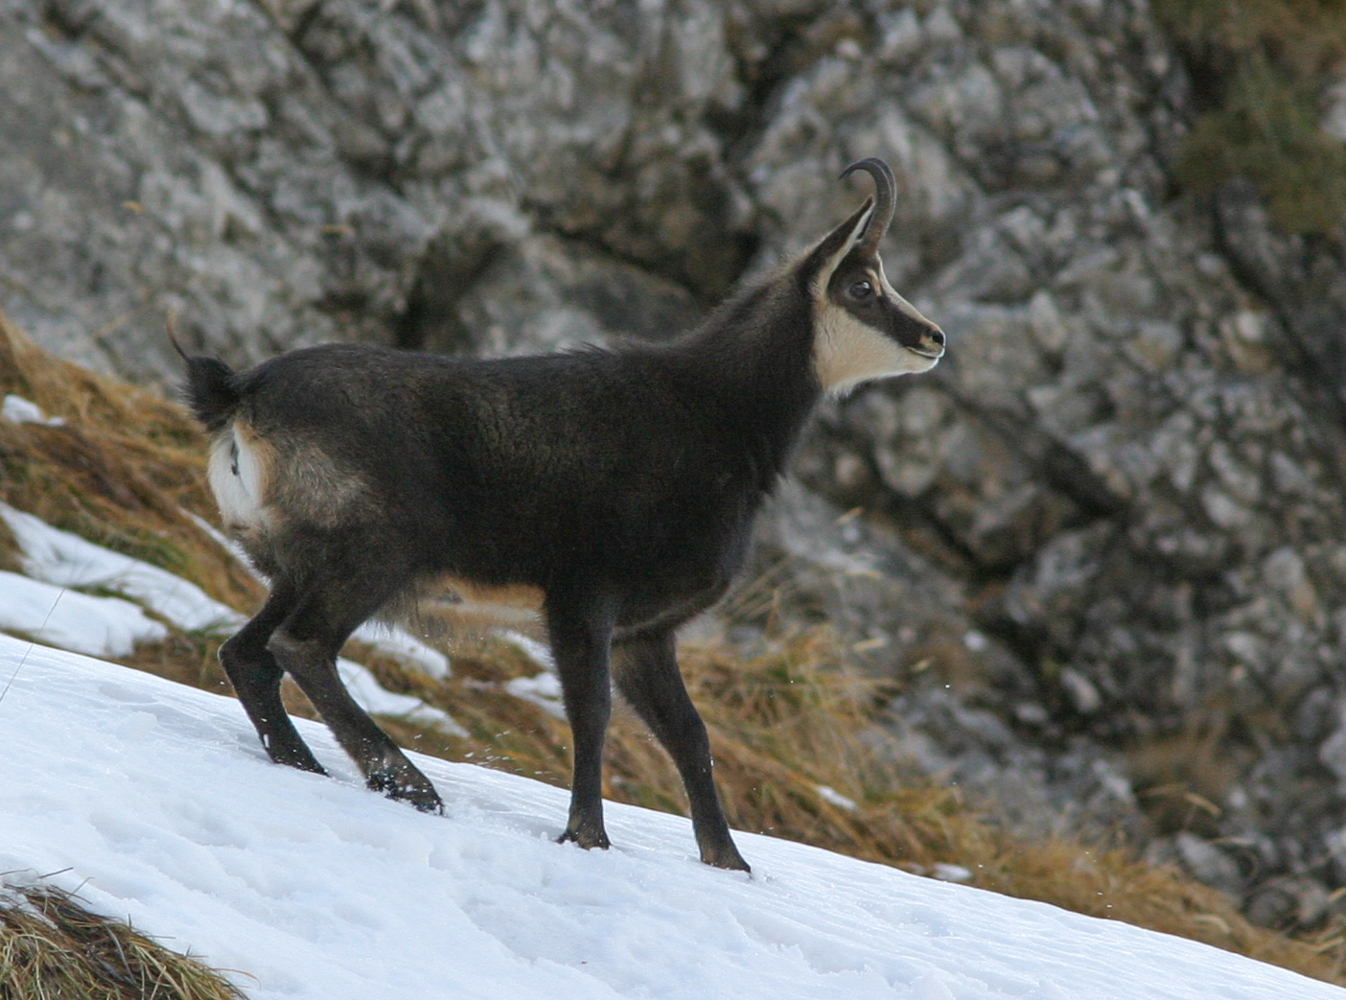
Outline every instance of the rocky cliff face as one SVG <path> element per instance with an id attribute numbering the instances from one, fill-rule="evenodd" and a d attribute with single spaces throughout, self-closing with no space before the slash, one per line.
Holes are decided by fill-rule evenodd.
<path id="1" fill-rule="evenodd" d="M 664 339 L 688 327 L 736 282 L 817 238 L 852 206 L 858 193 L 835 179 L 847 161 L 880 154 L 895 168 L 902 198 L 885 254 L 891 282 L 948 331 L 951 355 L 933 374 L 868 389 L 826 407 L 797 464 L 805 489 L 786 489 L 764 529 L 760 561 L 792 615 L 836 621 L 867 665 L 904 685 L 878 746 L 953 778 L 1024 830 L 1123 830 L 1132 842 L 1243 898 L 1260 921 L 1312 923 L 1346 875 L 1346 692 L 1338 668 L 1346 632 L 1346 349 L 1346 253 L 1340 240 L 1278 236 L 1253 192 L 1232 184 L 1207 201 L 1175 197 L 1168 166 L 1192 109 L 1184 69 L 1139 0 L 925 0 L 921 2 L 414 0 L 0 0 L 0 303 L 48 349 L 149 382 L 175 370 L 160 332 L 169 311 L 194 343 L 242 364 L 300 344 L 347 337 L 443 351 L 511 353 L 629 334 Z"/>

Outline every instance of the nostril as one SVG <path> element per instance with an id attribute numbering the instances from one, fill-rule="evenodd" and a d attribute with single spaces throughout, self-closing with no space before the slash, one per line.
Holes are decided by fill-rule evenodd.
<path id="1" fill-rule="evenodd" d="M 929 333 L 929 335 L 931 340 L 942 347 L 945 343 L 945 336 L 942 330 L 936 328 Z"/>

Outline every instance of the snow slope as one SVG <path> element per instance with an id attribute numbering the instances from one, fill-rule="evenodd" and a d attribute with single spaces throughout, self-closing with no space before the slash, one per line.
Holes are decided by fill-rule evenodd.
<path id="1" fill-rule="evenodd" d="M 79 890 L 92 907 L 240 973 L 236 980 L 252 997 L 336 1000 L 706 998 L 971 1000 L 975 998 L 1202 998 L 1346 998 L 1346 991 L 1192 942 L 905 873 L 770 838 L 740 834 L 739 845 L 756 870 L 751 878 L 697 863 L 689 823 L 684 819 L 615 804 L 607 807 L 614 849 L 590 852 L 553 843 L 566 815 L 567 793 L 520 777 L 417 757 L 446 800 L 447 816 L 429 816 L 369 793 L 321 726 L 297 722 L 333 779 L 270 765 L 237 702 L 81 656 L 0 636 L 0 734 L 5 750 L 0 782 L 0 868 L 58 872 L 56 883 Z"/>
<path id="2" fill-rule="evenodd" d="M 161 622 L 146 615 L 146 610 L 183 630 L 230 634 L 246 621 L 242 615 L 205 594 L 199 587 L 165 570 L 98 545 L 0 502 L 0 516 L 20 547 L 24 575 L 0 571 L 0 631 L 11 631 L 65 649 L 96 656 L 120 657 L 129 655 L 139 643 L 164 639 L 169 632 Z M 404 717 L 454 733 L 464 732 L 446 713 L 415 698 L 382 689 L 367 667 L 345 658 L 338 658 L 338 671 L 352 697 L 370 713 Z M 415 667 L 433 678 L 450 673 L 447 658 L 400 628 L 372 623 L 363 624 L 352 637 Z M 112 591 L 120 597 L 85 594 L 72 587 Z M 6 405 L 26 399 L 6 396 Z M 221 545 L 232 552 L 228 542 L 220 536 Z"/>

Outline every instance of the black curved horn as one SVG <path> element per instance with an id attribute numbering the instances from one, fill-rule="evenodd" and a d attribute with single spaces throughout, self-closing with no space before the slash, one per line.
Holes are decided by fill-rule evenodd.
<path id="1" fill-rule="evenodd" d="M 887 231 L 894 215 L 896 187 L 894 175 L 884 160 L 874 157 L 870 157 L 854 163 L 847 167 L 840 176 L 842 180 L 859 169 L 870 174 L 875 184 L 876 206 L 863 236 L 857 245 L 864 253 L 876 254 L 879 243 Z"/>

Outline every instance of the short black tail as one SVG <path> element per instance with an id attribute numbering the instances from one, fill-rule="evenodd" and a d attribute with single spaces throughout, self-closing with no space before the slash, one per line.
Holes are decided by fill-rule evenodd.
<path id="1" fill-rule="evenodd" d="M 235 372 L 218 359 L 201 356 L 189 356 L 182 348 L 176 336 L 174 318 L 170 314 L 167 324 L 168 335 L 171 343 L 186 365 L 187 379 L 181 390 L 184 398 L 197 420 L 213 433 L 222 428 L 239 404 L 240 395 L 235 383 Z"/>

